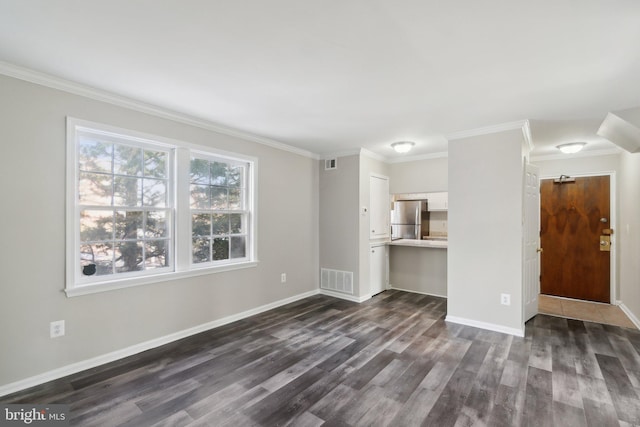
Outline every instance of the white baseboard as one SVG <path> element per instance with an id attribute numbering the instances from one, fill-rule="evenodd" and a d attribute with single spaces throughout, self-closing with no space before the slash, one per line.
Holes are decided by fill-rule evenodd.
<path id="1" fill-rule="evenodd" d="M 628 317 L 637 328 L 640 329 L 640 320 L 635 315 L 625 304 L 618 300 L 617 304 L 621 309 Z"/>
<path id="2" fill-rule="evenodd" d="M 520 329 L 507 327 L 500 325 L 484 322 L 453 316 L 447 315 L 445 321 L 458 324 L 480 328 L 493 331 L 512 335 L 520 337 L 524 337 L 524 327 Z"/>
<path id="3" fill-rule="evenodd" d="M 0 386 L 0 397 L 70 375 L 146 351 L 196 334 L 240 320 L 320 293 L 317 289 L 296 295 L 248 310 L 203 324 L 144 342 L 122 349 L 89 359 L 78 362 L 18 381 Z"/>
<path id="4" fill-rule="evenodd" d="M 359 297 L 352 295 L 346 294 L 325 289 L 319 289 L 319 293 L 325 295 L 346 300 L 358 303 L 361 303 L 371 298 L 371 295 L 366 295 Z"/>
<path id="5" fill-rule="evenodd" d="M 447 298 L 447 296 L 445 295 L 440 295 L 432 293 L 422 292 L 414 290 L 399 288 L 392 285 L 390 285 L 389 289 L 413 293 L 424 295 L 433 296 L 443 298 Z"/>

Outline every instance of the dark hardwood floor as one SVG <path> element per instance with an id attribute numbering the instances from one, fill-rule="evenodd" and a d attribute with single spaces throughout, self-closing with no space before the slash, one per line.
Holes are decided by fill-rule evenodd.
<path id="1" fill-rule="evenodd" d="M 339 426 L 460 426 L 477 425 L 500 426 L 628 426 L 640 424 L 640 331 L 540 314 L 526 324 L 526 336 L 522 338 L 444 322 L 446 299 L 395 291 L 387 291 L 360 305 L 324 296 L 316 296 L 134 356 L 8 396 L 0 398 L 3 403 L 65 403 L 71 406 L 71 425 L 92 426 Z"/>

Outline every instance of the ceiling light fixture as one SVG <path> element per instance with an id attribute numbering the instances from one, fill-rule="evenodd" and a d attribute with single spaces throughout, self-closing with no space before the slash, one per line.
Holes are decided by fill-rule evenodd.
<path id="1" fill-rule="evenodd" d="M 408 141 L 399 141 L 401 142 L 396 142 L 391 144 L 391 147 L 398 153 L 405 153 L 411 150 L 411 149 L 415 144 L 414 142 Z"/>
<path id="2" fill-rule="evenodd" d="M 586 144 L 585 142 L 575 142 L 573 143 L 568 143 L 559 145 L 555 148 L 557 148 L 561 151 L 566 154 L 571 154 L 579 152 Z"/>

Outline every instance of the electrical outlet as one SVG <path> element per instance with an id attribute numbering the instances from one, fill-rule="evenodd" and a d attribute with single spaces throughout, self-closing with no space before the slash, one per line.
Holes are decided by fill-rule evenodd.
<path id="1" fill-rule="evenodd" d="M 504 305 L 509 306 L 510 304 L 510 294 L 501 294 L 501 304 Z"/>
<path id="2" fill-rule="evenodd" d="M 54 321 L 50 323 L 50 338 L 54 338 L 66 335 L 65 334 L 65 322 L 64 320 L 60 320 L 58 321 Z"/>
<path id="3" fill-rule="evenodd" d="M 286 273 L 282 273 L 281 276 L 281 283 L 286 283 L 287 280 Z"/>

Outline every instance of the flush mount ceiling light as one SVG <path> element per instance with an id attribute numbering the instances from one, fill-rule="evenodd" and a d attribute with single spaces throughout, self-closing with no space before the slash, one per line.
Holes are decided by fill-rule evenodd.
<path id="1" fill-rule="evenodd" d="M 405 153 L 411 150 L 411 149 L 415 144 L 414 142 L 408 141 L 399 141 L 401 142 L 396 142 L 391 144 L 391 147 L 398 153 Z"/>
<path id="2" fill-rule="evenodd" d="M 586 144 L 585 142 L 575 142 L 573 143 L 568 143 L 559 145 L 555 148 L 557 148 L 561 151 L 566 154 L 571 154 L 579 152 Z"/>

